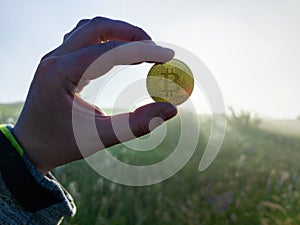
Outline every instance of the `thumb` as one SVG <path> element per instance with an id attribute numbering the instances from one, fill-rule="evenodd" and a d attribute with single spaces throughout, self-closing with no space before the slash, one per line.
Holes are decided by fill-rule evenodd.
<path id="1" fill-rule="evenodd" d="M 169 103 L 165 103 L 161 102 L 162 103 L 153 103 L 146 105 L 143 106 L 135 110 L 130 116 L 130 127 L 133 133 L 136 137 L 139 137 L 148 133 L 160 125 L 164 122 L 170 119 L 176 115 L 177 113 L 177 108 L 173 105 Z"/>
<path id="2" fill-rule="evenodd" d="M 103 124 L 103 120 L 99 120 L 99 122 L 97 126 L 99 135 L 104 146 L 107 147 L 120 143 L 125 142 L 144 135 L 147 134 L 157 127 L 164 123 L 166 121 L 176 116 L 177 112 L 177 108 L 169 103 L 165 103 L 161 102 L 159 103 L 152 103 L 141 107 L 137 109 L 133 112 L 129 113 L 120 114 L 109 117 L 109 120 L 106 120 L 106 125 Z"/>

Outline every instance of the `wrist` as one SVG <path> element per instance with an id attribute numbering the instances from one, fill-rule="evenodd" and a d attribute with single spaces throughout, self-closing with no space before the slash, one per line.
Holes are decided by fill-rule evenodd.
<path id="1" fill-rule="evenodd" d="M 36 141 L 27 134 L 31 132 L 22 131 L 24 130 L 17 124 L 13 127 L 12 126 L 8 129 L 10 129 L 11 134 L 22 150 L 24 155 L 25 153 L 26 155 L 26 156 L 36 168 L 38 170 L 44 175 L 48 173 L 51 169 L 46 168 L 41 162 L 41 161 L 38 156 L 39 152 L 37 152 L 35 146 L 37 146 Z M 43 149 L 39 148 L 39 151 Z"/>

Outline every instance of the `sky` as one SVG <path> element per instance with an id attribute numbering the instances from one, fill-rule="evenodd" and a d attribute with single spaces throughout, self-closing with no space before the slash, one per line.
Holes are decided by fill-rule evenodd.
<path id="1" fill-rule="evenodd" d="M 0 25 L 1 29 L 0 42 L 0 85 L 0 102 L 24 101 L 36 68 L 42 56 L 59 45 L 62 41 L 63 35 L 72 29 L 80 19 L 102 16 L 114 19 L 120 19 L 141 27 L 156 41 L 162 41 L 178 45 L 194 53 L 204 62 L 216 79 L 224 97 L 226 106 L 244 110 L 255 113 L 262 117 L 283 118 L 295 118 L 300 115 L 300 105 L 299 101 L 300 91 L 300 69 L 299 65 L 300 53 L 300 0 L 243 0 L 237 1 L 223 0 L 199 1 L 193 0 L 139 1 L 135 0 L 119 1 L 74 0 L 70 1 L 29 1 L 2 0 L 0 10 Z"/>

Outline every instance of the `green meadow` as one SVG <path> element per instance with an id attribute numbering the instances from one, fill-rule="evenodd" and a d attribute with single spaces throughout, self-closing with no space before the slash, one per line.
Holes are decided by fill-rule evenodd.
<path id="1" fill-rule="evenodd" d="M 161 225 L 204 225 L 227 224 L 248 225 L 300 224 L 300 120 L 276 120 L 254 117 L 249 113 L 237 113 L 233 111 L 227 118 L 227 125 L 225 137 L 222 147 L 218 155 L 211 165 L 204 172 L 199 172 L 198 167 L 209 136 L 211 121 L 209 116 L 201 115 L 199 125 L 201 130 L 197 147 L 191 159 L 178 173 L 167 180 L 154 185 L 138 187 L 120 185 L 103 178 L 98 174 L 83 160 L 68 164 L 53 171 L 57 178 L 74 197 L 77 207 L 77 214 L 72 218 L 65 218 L 62 225 Z M 168 132 L 165 138 L 157 148 L 148 152 L 136 152 L 121 144 L 109 148 L 110 153 L 121 161 L 136 165 L 149 165 L 164 159 L 170 155 L 180 134 L 180 127 L 179 118 L 175 118 L 167 123 Z M 0 123 L 14 123 L 21 108 L 20 104 L 2 105 L 0 107 Z"/>

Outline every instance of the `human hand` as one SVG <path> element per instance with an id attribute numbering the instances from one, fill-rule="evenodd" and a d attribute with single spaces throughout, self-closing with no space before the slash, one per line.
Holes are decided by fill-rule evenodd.
<path id="1" fill-rule="evenodd" d="M 175 54 L 172 50 L 160 47 L 154 44 L 149 36 L 141 29 L 124 22 L 97 17 L 91 20 L 83 20 L 69 33 L 65 35 L 63 43 L 57 48 L 43 57 L 38 67 L 33 80 L 22 112 L 13 130 L 16 137 L 26 152 L 27 156 L 42 173 L 46 173 L 56 167 L 92 154 L 107 147 L 141 136 L 150 132 L 149 123 L 154 118 L 161 118 L 160 122 L 154 124 L 151 130 L 158 126 L 163 122 L 177 115 L 177 109 L 169 103 L 153 103 L 140 107 L 133 112 L 110 116 L 106 116 L 100 109 L 83 100 L 78 94 L 90 81 L 104 74 L 116 65 L 134 64 L 144 62 L 165 62 L 171 59 Z M 80 127 L 80 141 L 85 145 L 79 149 L 73 131 L 72 116 L 76 115 L 76 122 Z M 97 73 L 90 73 L 82 77 L 86 70 L 97 58 Z M 97 138 L 89 126 L 91 122 L 95 124 L 99 136 Z M 113 125 L 117 122 L 118 126 L 116 135 Z"/>

